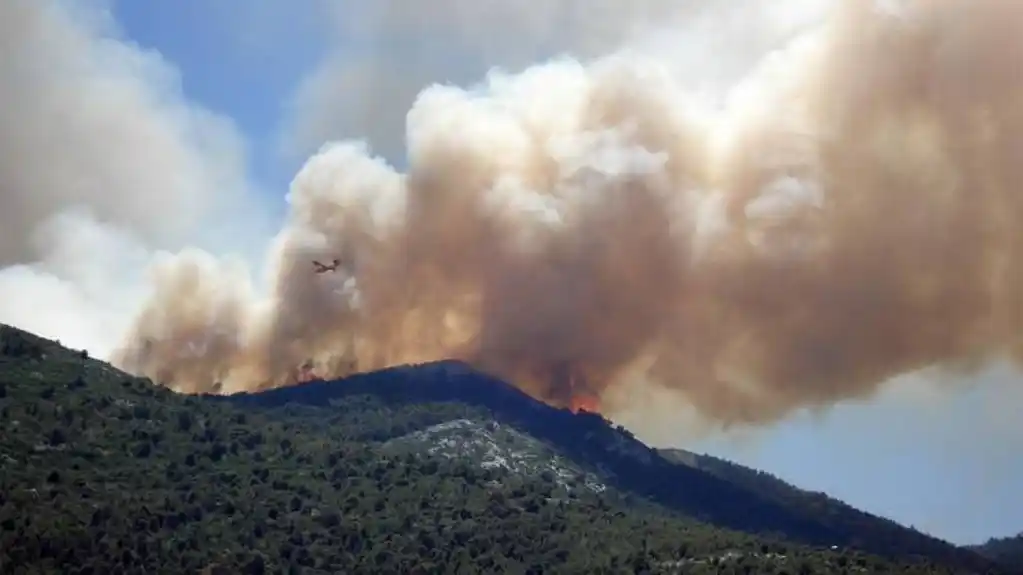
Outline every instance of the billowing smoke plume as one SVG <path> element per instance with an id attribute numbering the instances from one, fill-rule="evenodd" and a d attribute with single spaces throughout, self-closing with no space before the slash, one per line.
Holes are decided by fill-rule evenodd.
<path id="1" fill-rule="evenodd" d="M 270 299 L 257 298 L 244 273 L 198 253 L 184 253 L 163 262 L 155 276 L 156 293 L 136 322 L 116 360 L 181 390 L 261 388 L 292 383 L 309 360 L 321 377 L 441 357 L 461 358 L 514 381 L 536 396 L 561 405 L 579 393 L 609 398 L 609 389 L 637 379 L 677 391 L 704 416 L 726 422 L 759 423 L 782 417 L 792 410 L 870 394 L 890 377 L 932 365 L 964 369 L 989 358 L 1023 353 L 1023 239 L 1020 153 L 1023 149 L 1022 4 L 997 0 L 912 0 L 884 2 L 838 1 L 825 24 L 797 36 L 770 55 L 720 103 L 702 97 L 680 78 L 668 50 L 623 50 L 584 62 L 563 58 L 513 74 L 495 72 L 472 90 L 437 85 L 422 91 L 406 117 L 407 168 L 402 174 L 355 142 L 327 145 L 298 173 L 289 196 L 291 214 L 270 255 L 273 289 Z M 314 274 L 313 260 L 341 262 L 336 272 Z"/>
<path id="2" fill-rule="evenodd" d="M 189 103 L 182 97 L 176 71 L 158 56 L 121 41 L 118 29 L 99 3 L 40 0 L 6 0 L 0 4 L 0 240 L 0 319 L 103 355 L 112 352 L 146 294 L 142 281 L 151 248 L 178 249 L 185 245 L 223 246 L 230 236 L 251 238 L 221 216 L 226 212 L 252 218 L 256 210 L 244 209 L 247 185 L 240 139 L 227 121 Z M 247 220 L 245 229 L 259 229 L 259 223 Z"/>

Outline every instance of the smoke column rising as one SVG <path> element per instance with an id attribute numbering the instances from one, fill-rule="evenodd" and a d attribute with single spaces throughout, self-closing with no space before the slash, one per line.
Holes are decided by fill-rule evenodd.
<path id="1" fill-rule="evenodd" d="M 997 0 L 911 0 L 881 4 L 850 0 L 837 2 L 825 22 L 770 54 L 719 103 L 688 87 L 670 50 L 626 49 L 583 61 L 560 58 L 515 74 L 495 72 L 473 89 L 434 85 L 420 93 L 406 119 L 407 170 L 399 172 L 356 142 L 331 143 L 308 161 L 291 185 L 289 217 L 267 257 L 272 294 L 263 298 L 244 268 L 192 249 L 156 262 L 151 296 L 114 358 L 118 364 L 184 391 L 252 389 L 293 383 L 309 360 L 321 377 L 446 356 L 460 358 L 512 380 L 537 397 L 562 405 L 578 394 L 612 398 L 614 390 L 635 380 L 670 389 L 706 418 L 725 423 L 757 424 L 774 421 L 796 409 L 870 395 L 891 377 L 935 365 L 964 370 L 998 356 L 1019 357 L 1023 325 L 1018 192 L 1018 153 L 1023 143 L 1023 43 L 1017 39 L 1023 7 Z M 338 273 L 314 274 L 311 261 L 342 260 Z"/>
<path id="2" fill-rule="evenodd" d="M 176 70 L 156 54 L 125 42 L 102 1 L 66 2 L 43 0 L 6 0 L 0 3 L 0 319 L 105 357 L 113 352 L 147 294 L 144 272 L 154 249 L 177 249 L 189 245 L 226 247 L 225 236 L 254 243 L 247 229 L 260 234 L 261 212 L 250 205 L 241 141 L 229 121 L 190 103 L 182 95 Z M 244 230 L 221 217 L 226 212 L 245 219 Z"/>

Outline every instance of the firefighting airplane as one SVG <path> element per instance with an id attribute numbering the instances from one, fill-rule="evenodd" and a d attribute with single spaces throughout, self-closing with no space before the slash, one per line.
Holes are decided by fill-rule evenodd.
<path id="1" fill-rule="evenodd" d="M 321 274 L 327 272 L 336 271 L 340 265 L 340 259 L 335 259 L 329 264 L 324 264 L 318 261 L 314 261 L 312 262 L 315 267 L 315 273 Z"/>

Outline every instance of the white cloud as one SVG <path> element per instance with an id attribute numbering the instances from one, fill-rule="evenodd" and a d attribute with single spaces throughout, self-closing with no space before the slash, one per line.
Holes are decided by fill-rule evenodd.
<path id="1" fill-rule="evenodd" d="M 433 83 L 473 84 L 494 67 L 518 70 L 547 57 L 568 54 L 584 60 L 603 55 L 625 45 L 644 52 L 670 52 L 677 73 L 692 83 L 722 92 L 758 62 L 764 51 L 781 43 L 802 26 L 822 18 L 830 0 L 707 2 L 696 0 L 551 0 L 543 3 L 526 0 L 441 0 L 423 3 L 413 0 L 383 0 L 370 4 L 344 0 L 320 3 L 331 49 L 298 90 L 283 145 L 290 155 L 309 155 L 329 139 L 365 138 L 375 150 L 393 161 L 401 160 L 406 113 L 421 90 Z"/>
<path id="2" fill-rule="evenodd" d="M 156 52 L 144 50 L 122 39 L 105 1 L 77 4 L 43 0 L 12 0 L 0 3 L 0 44 L 4 55 L 0 67 L 0 320 L 106 352 L 143 295 L 141 280 L 149 250 L 197 244 L 211 246 L 253 246 L 263 215 L 247 181 L 244 142 L 230 120 L 189 102 L 182 94 L 179 72 Z"/>

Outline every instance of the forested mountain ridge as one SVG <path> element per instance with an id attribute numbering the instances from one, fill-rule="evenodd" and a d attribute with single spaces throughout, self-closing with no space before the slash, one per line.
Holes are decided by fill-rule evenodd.
<path id="1" fill-rule="evenodd" d="M 969 546 L 970 549 L 982 555 L 998 562 L 1013 570 L 1018 573 L 1023 573 L 1023 532 L 1014 536 L 999 538 L 992 538 L 982 544 L 978 545 Z"/>
<path id="2" fill-rule="evenodd" d="M 921 556 L 973 567 L 984 566 L 975 553 L 885 519 L 858 510 L 823 495 L 804 492 L 798 499 L 781 496 L 787 492 L 782 481 L 774 490 L 765 491 L 760 484 L 739 479 L 756 471 L 724 473 L 723 469 L 742 467 L 721 460 L 701 459 L 702 465 L 680 465 L 672 458 L 642 443 L 624 428 L 614 426 L 597 414 L 576 414 L 537 402 L 516 388 L 458 362 L 444 361 L 414 366 L 403 366 L 352 376 L 340 382 L 328 381 L 314 382 L 253 394 L 239 394 L 221 399 L 246 405 L 276 406 L 291 405 L 324 406 L 347 396 L 370 394 L 397 405 L 421 402 L 462 402 L 486 409 L 490 418 L 513 425 L 550 444 L 577 461 L 601 471 L 617 489 L 644 497 L 705 522 L 751 533 L 776 533 L 811 545 L 853 547 L 888 556 Z"/>
<path id="3" fill-rule="evenodd" d="M 863 530 L 877 533 L 878 538 L 887 539 L 897 546 L 902 545 L 912 546 L 919 543 L 901 543 L 907 539 L 919 542 L 927 541 L 926 545 L 934 545 L 937 540 L 911 527 L 907 528 L 890 519 L 863 511 L 821 492 L 805 490 L 784 481 L 768 473 L 709 455 L 695 453 L 680 449 L 660 449 L 660 453 L 669 460 L 700 470 L 736 485 L 798 513 L 816 518 L 823 523 L 836 529 L 848 532 Z M 940 542 L 946 550 L 950 543 Z"/>
<path id="4" fill-rule="evenodd" d="M 144 572 L 303 573 L 918 573 L 997 572 L 974 554 L 917 560 L 908 552 L 889 559 L 848 548 L 813 547 L 777 536 L 756 536 L 712 525 L 698 517 L 738 522 L 745 510 L 751 526 L 768 530 L 779 527 L 809 528 L 773 503 L 757 503 L 738 488 L 698 470 L 673 471 L 642 482 L 620 468 L 623 462 L 645 462 L 646 470 L 680 468 L 595 415 L 573 415 L 519 396 L 516 389 L 448 362 L 234 397 L 184 396 L 23 331 L 4 326 L 0 331 L 0 573 L 140 573 Z M 714 497 L 724 494 L 741 499 L 716 510 Z M 693 493 L 669 497 L 671 490 Z"/>

